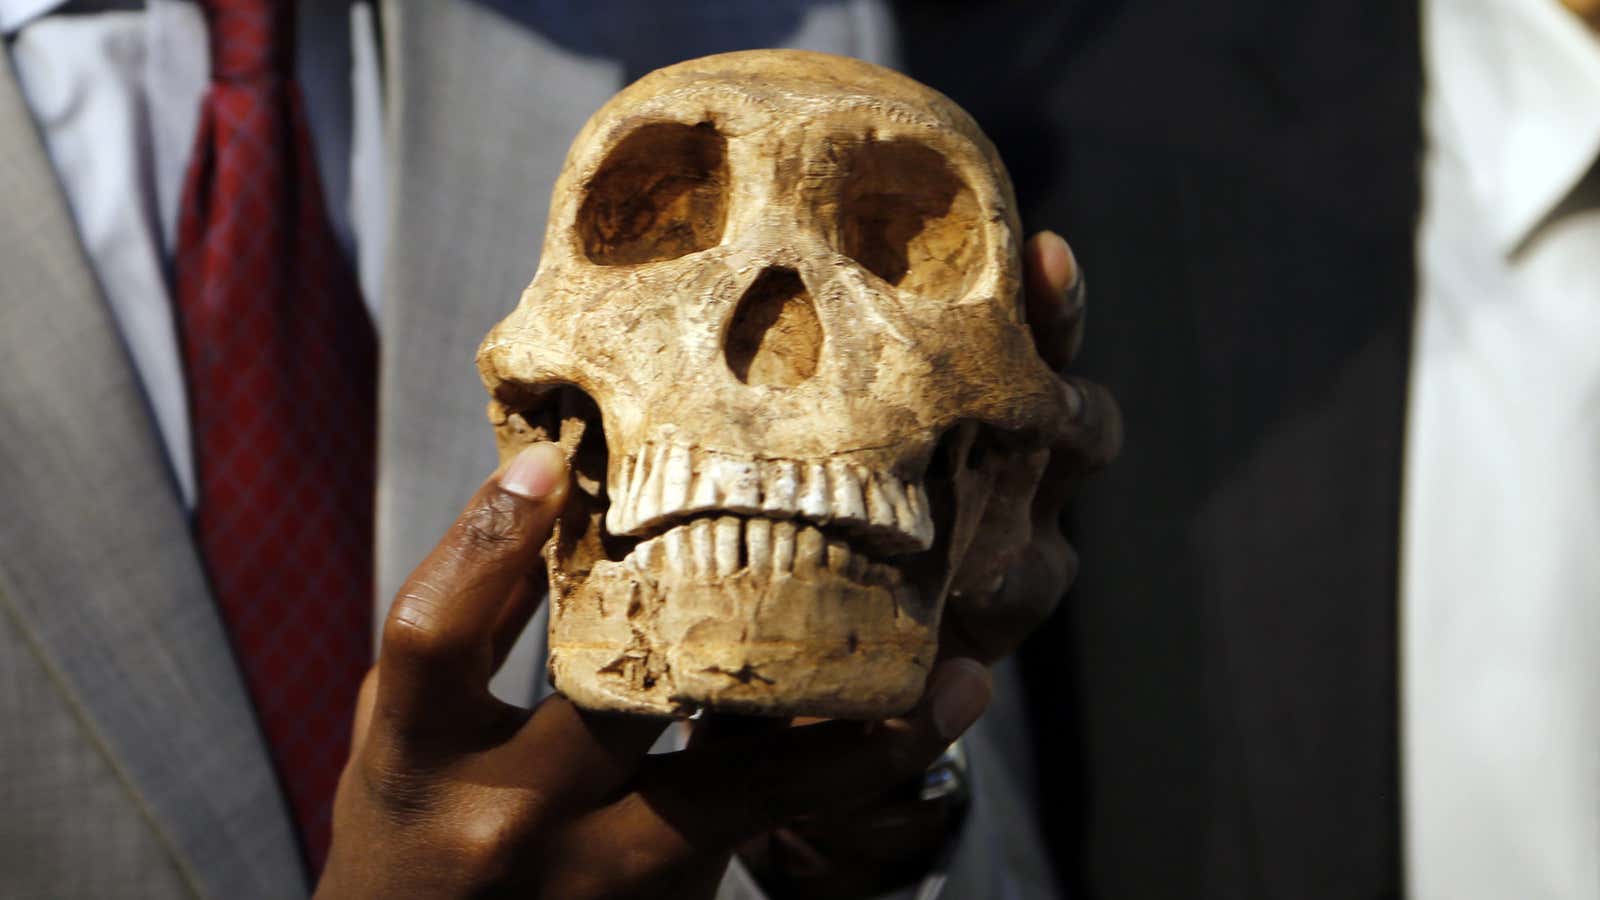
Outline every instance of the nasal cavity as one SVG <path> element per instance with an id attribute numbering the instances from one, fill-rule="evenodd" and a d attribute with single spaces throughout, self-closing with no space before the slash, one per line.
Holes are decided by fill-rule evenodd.
<path id="1" fill-rule="evenodd" d="M 791 268 L 771 267 L 762 272 L 741 298 L 726 333 L 725 354 L 729 368 L 745 384 L 781 387 L 793 386 L 811 377 L 816 371 L 823 338 L 823 332 L 811 298 L 797 272 Z"/>

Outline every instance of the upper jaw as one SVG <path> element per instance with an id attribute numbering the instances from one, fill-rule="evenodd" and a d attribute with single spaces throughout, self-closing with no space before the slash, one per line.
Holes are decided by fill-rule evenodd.
<path id="1" fill-rule="evenodd" d="M 607 486 L 610 502 L 604 526 L 613 535 L 647 538 L 686 518 L 713 512 L 780 520 L 795 519 L 846 533 L 878 557 L 926 551 L 935 541 L 935 522 L 926 491 L 920 482 L 904 480 L 890 472 L 840 456 L 808 460 L 751 458 L 659 440 L 648 440 L 616 462 Z"/>

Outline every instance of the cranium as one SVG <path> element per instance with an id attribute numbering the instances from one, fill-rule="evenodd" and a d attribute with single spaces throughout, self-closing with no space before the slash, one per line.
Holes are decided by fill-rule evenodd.
<path id="1" fill-rule="evenodd" d="M 1029 540 L 1028 506 L 1069 404 L 1067 390 L 1035 352 L 1020 307 L 1019 227 L 1010 182 L 991 144 L 955 103 L 909 78 L 860 61 L 807 52 L 753 51 L 700 58 L 656 71 L 625 89 L 595 114 L 577 137 L 555 187 L 540 267 L 515 311 L 489 333 L 478 358 L 503 459 L 535 440 L 558 440 L 572 457 L 577 490 L 545 553 L 551 580 L 550 672 L 556 687 L 583 706 L 661 714 L 712 710 L 866 718 L 899 714 L 917 701 L 934 658 L 944 600 L 981 605 Z"/>

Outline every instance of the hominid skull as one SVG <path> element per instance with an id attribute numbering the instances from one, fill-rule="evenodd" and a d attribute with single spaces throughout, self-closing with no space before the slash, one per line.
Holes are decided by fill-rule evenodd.
<path id="1" fill-rule="evenodd" d="M 874 718 L 902 713 L 918 699 L 933 661 L 945 597 L 980 605 L 1029 540 L 1029 505 L 1068 405 L 1066 389 L 1034 351 L 1020 305 L 1019 227 L 1009 180 L 992 146 L 965 113 L 944 96 L 892 71 L 847 58 L 797 51 L 748 51 L 701 58 L 656 71 L 625 89 L 594 115 L 576 139 L 555 188 L 540 268 L 516 310 L 487 335 L 478 358 L 503 459 L 536 440 L 558 440 L 571 456 L 577 489 L 545 552 L 551 581 L 550 671 L 556 687 L 584 707 L 686 715 L 700 708 L 759 714 Z"/>

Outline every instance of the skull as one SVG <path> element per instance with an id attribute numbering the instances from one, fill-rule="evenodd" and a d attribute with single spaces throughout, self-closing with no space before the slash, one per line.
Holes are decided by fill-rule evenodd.
<path id="1" fill-rule="evenodd" d="M 554 685 L 583 707 L 683 715 L 703 708 L 754 714 L 875 718 L 901 713 L 916 702 L 937 652 L 938 629 L 947 596 L 981 614 L 997 581 L 1030 540 L 1028 507 L 1069 405 L 1067 390 L 1034 351 L 1020 306 L 1019 227 L 1010 183 L 991 144 L 963 111 L 942 95 L 897 73 L 852 59 L 799 51 L 752 51 L 707 57 L 660 69 L 626 88 L 593 116 L 576 139 L 555 187 L 540 268 L 517 308 L 487 335 L 478 357 L 502 459 L 537 440 L 557 440 L 570 455 L 576 488 L 545 552 L 551 583 L 550 670 Z"/>

